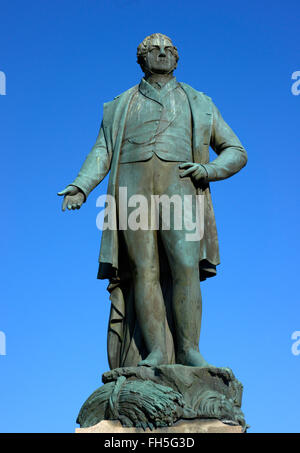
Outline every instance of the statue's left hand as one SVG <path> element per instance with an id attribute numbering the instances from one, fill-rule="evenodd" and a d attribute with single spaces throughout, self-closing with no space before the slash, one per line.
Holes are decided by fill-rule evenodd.
<path id="1" fill-rule="evenodd" d="M 207 172 L 204 167 L 200 164 L 192 162 L 187 162 L 179 165 L 179 169 L 187 169 L 181 173 L 180 177 L 190 176 L 195 182 L 207 181 L 207 176 L 208 176 Z"/>

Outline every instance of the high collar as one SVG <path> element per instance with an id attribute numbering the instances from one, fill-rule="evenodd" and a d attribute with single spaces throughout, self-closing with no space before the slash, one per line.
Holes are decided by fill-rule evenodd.
<path id="1" fill-rule="evenodd" d="M 161 89 L 157 89 L 155 88 L 148 82 L 143 78 L 142 79 L 139 85 L 139 91 L 145 96 L 160 103 L 161 103 L 162 98 L 168 93 L 174 89 L 178 87 L 178 83 L 176 79 L 176 77 L 174 77 L 166 83 Z"/>

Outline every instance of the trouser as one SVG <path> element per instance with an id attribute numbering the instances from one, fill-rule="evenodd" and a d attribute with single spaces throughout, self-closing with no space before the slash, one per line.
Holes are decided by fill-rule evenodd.
<path id="1" fill-rule="evenodd" d="M 158 211 L 159 229 L 139 229 L 135 230 L 128 228 L 121 231 L 127 251 L 134 285 L 136 314 L 149 352 L 163 347 L 162 343 L 165 336 L 163 320 L 165 316 L 165 311 L 160 283 L 158 235 L 161 239 L 171 272 L 173 283 L 173 301 L 172 305 L 176 334 L 175 350 L 179 353 L 188 348 L 198 349 L 201 319 L 201 296 L 199 280 L 199 261 L 200 241 L 189 241 L 186 236 L 189 232 L 184 227 L 184 221 L 181 229 L 176 229 L 176 219 L 174 215 L 175 206 L 171 202 L 170 211 L 170 229 L 163 229 L 167 226 L 162 207 Z M 184 211 L 183 200 L 187 194 L 192 200 L 192 209 L 195 220 L 196 190 L 190 177 L 180 178 L 179 162 L 164 161 L 154 155 L 150 160 L 132 163 L 124 163 L 119 165 L 118 186 L 127 189 L 126 200 L 117 199 L 118 209 L 126 204 L 128 222 L 138 206 L 129 206 L 131 196 L 139 194 L 147 200 L 149 209 L 151 202 L 151 195 L 179 196 L 182 201 L 182 208 Z M 153 222 L 153 210 L 148 209 L 148 228 Z"/>

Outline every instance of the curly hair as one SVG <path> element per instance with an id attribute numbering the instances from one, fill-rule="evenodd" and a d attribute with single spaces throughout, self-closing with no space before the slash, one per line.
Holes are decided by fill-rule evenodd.
<path id="1" fill-rule="evenodd" d="M 177 49 L 173 44 L 171 39 L 167 36 L 163 34 L 159 33 L 154 33 L 144 38 L 144 39 L 139 45 L 137 49 L 137 62 L 141 67 L 142 70 L 144 70 L 144 58 L 146 55 L 149 49 L 149 45 L 151 40 L 157 38 L 162 38 L 170 42 L 171 44 L 171 51 L 175 57 L 176 61 L 176 65 L 178 63 L 179 57 Z"/>

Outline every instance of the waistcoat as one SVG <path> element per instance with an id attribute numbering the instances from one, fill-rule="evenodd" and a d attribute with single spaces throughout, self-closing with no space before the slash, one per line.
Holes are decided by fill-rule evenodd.
<path id="1" fill-rule="evenodd" d="M 125 130 L 121 150 L 120 163 L 127 163 L 148 160 L 154 153 L 162 160 L 183 162 L 192 160 L 192 121 L 190 107 L 186 94 L 178 83 L 174 77 L 164 86 L 159 90 L 155 88 L 144 79 L 142 79 L 138 90 L 133 97 L 130 104 L 125 125 Z"/>

